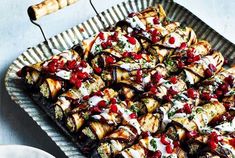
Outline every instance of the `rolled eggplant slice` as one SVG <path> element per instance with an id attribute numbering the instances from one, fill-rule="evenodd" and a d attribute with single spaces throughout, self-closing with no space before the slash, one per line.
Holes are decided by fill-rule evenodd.
<path id="1" fill-rule="evenodd" d="M 104 139 L 98 147 L 96 152 L 100 155 L 98 156 L 102 158 L 114 157 L 127 146 L 129 145 L 127 144 L 132 144 L 136 139 L 137 138 L 137 134 L 136 130 L 132 127 L 128 126 L 120 126 L 119 128 L 114 131 L 109 135 L 104 138 Z"/>
<path id="2" fill-rule="evenodd" d="M 182 158 L 186 157 L 186 153 L 179 147 L 174 147 L 173 142 L 174 141 L 169 138 L 168 138 L 164 135 L 155 137 L 150 136 L 146 137 L 147 138 L 140 139 L 138 143 L 122 151 L 118 156 L 119 157 L 131 158 L 140 157 L 157 157 L 155 156 L 160 155 L 163 157 L 167 157 L 169 156 L 177 158 L 177 157 Z M 161 140 L 163 139 L 166 140 L 168 143 L 169 141 L 168 145 L 163 144 Z"/>
<path id="3" fill-rule="evenodd" d="M 93 92 L 95 92 L 99 90 L 105 86 L 105 85 L 103 81 L 99 76 L 95 75 L 93 75 L 92 79 L 86 81 L 81 83 L 81 87 L 80 88 L 76 88 L 76 87 L 70 89 L 66 92 L 59 96 L 58 99 L 54 105 L 55 114 L 55 118 L 60 120 L 64 118 L 64 117 L 68 112 L 72 110 L 71 104 L 72 102 L 72 100 L 76 100 L 80 99 L 85 96 L 89 95 Z"/>
<path id="4" fill-rule="evenodd" d="M 164 64 L 166 65 L 167 70 L 171 73 L 175 73 L 181 71 L 181 70 L 183 67 L 188 65 L 199 60 L 200 60 L 200 58 L 209 54 L 210 52 L 211 46 L 207 41 L 201 40 L 194 44 L 189 47 L 188 48 L 186 44 L 180 47 L 183 47 L 181 48 L 176 50 L 171 54 L 166 57 L 166 60 L 164 60 Z"/>
<path id="5" fill-rule="evenodd" d="M 215 74 L 219 72 L 222 68 L 224 60 L 224 58 L 221 53 L 217 52 L 215 52 L 211 55 L 209 55 L 205 56 L 198 61 L 189 65 L 185 67 L 183 71 L 180 75 L 188 84 L 192 85 L 207 77 L 210 77 Z"/>

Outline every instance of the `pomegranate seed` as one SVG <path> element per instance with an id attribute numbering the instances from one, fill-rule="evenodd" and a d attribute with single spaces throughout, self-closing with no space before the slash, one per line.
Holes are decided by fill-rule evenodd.
<path id="1" fill-rule="evenodd" d="M 170 102 L 172 98 L 172 96 L 170 95 L 164 95 L 163 98 L 165 100 L 168 102 Z"/>
<path id="2" fill-rule="evenodd" d="M 101 40 L 104 40 L 105 39 L 103 31 L 102 33 L 101 31 L 98 35 Z"/>
<path id="3" fill-rule="evenodd" d="M 197 55 L 193 57 L 193 62 L 195 62 L 201 59 L 202 58 L 198 55 Z"/>
<path id="4" fill-rule="evenodd" d="M 208 68 L 207 68 L 204 73 L 206 75 L 204 76 L 208 78 L 211 77 L 213 75 L 210 69 Z"/>
<path id="5" fill-rule="evenodd" d="M 154 25 L 155 24 L 159 24 L 160 23 L 158 18 L 156 16 L 153 20 Z"/>
<path id="6" fill-rule="evenodd" d="M 136 43 L 136 39 L 133 37 L 129 37 L 128 40 L 129 43 L 133 45 L 137 44 Z"/>
<path id="7" fill-rule="evenodd" d="M 84 68 L 88 67 L 87 66 L 87 65 L 86 61 L 83 60 L 80 62 L 80 66 Z"/>
<path id="8" fill-rule="evenodd" d="M 102 49 L 106 49 L 107 48 L 107 44 L 104 42 L 102 42 L 101 45 Z"/>
<path id="9" fill-rule="evenodd" d="M 112 43 L 109 39 L 106 43 L 107 47 L 112 47 Z"/>
<path id="10" fill-rule="evenodd" d="M 229 140 L 229 144 L 234 147 L 232 148 L 235 148 L 235 138 L 231 138 L 233 139 Z"/>
<path id="11" fill-rule="evenodd" d="M 107 57 L 106 58 L 106 62 L 109 66 L 109 64 L 113 64 L 115 62 L 113 57 L 109 56 Z"/>
<path id="12" fill-rule="evenodd" d="M 138 60 L 142 58 L 142 54 L 135 54 L 134 57 L 135 60 Z"/>
<path id="13" fill-rule="evenodd" d="M 124 52 L 124 53 L 121 55 L 125 58 L 130 56 L 130 52 Z"/>
<path id="14" fill-rule="evenodd" d="M 22 77 L 22 70 L 18 70 L 20 71 L 16 71 L 18 72 L 16 73 L 18 77 Z"/>
<path id="15" fill-rule="evenodd" d="M 160 139 L 161 143 L 165 145 L 169 145 L 170 143 L 170 141 L 168 141 L 165 134 L 162 134 L 161 138 Z"/>
<path id="16" fill-rule="evenodd" d="M 170 81 L 172 84 L 176 84 L 177 82 L 177 77 L 173 76 L 175 77 L 171 77 L 170 80 Z"/>
<path id="17" fill-rule="evenodd" d="M 152 41 L 154 44 L 160 41 L 160 38 L 156 36 L 152 36 Z"/>
<path id="18" fill-rule="evenodd" d="M 187 138 L 194 138 L 198 135 L 197 131 L 188 131 L 190 132 L 187 132 L 186 136 L 187 134 Z"/>
<path id="19" fill-rule="evenodd" d="M 174 147 L 179 147 L 180 146 L 180 142 L 178 141 L 174 141 L 173 143 Z"/>
<path id="20" fill-rule="evenodd" d="M 87 96 L 83 96 L 83 100 L 88 100 L 90 98 L 89 95 L 85 95 Z"/>
<path id="21" fill-rule="evenodd" d="M 169 94 L 173 96 L 177 94 L 178 92 L 172 89 L 174 88 L 170 87 L 167 91 L 167 94 Z"/>
<path id="22" fill-rule="evenodd" d="M 219 97 L 223 95 L 223 92 L 220 90 L 216 90 L 216 96 Z"/>
<path id="23" fill-rule="evenodd" d="M 186 65 L 181 61 L 178 61 L 177 66 L 180 70 L 182 68 Z"/>
<path id="24" fill-rule="evenodd" d="M 95 67 L 94 69 L 95 73 L 100 74 L 102 71 L 103 70 L 99 67 Z"/>
<path id="25" fill-rule="evenodd" d="M 187 45 L 184 41 L 182 44 L 181 42 L 180 49 L 182 50 L 186 48 L 187 46 Z"/>
<path id="26" fill-rule="evenodd" d="M 137 117 L 135 113 L 134 113 L 132 113 L 128 116 L 132 119 L 138 118 Z"/>
<path id="27" fill-rule="evenodd" d="M 160 35 L 160 32 L 156 29 L 152 31 L 151 34 L 152 36 L 156 36 Z"/>
<path id="28" fill-rule="evenodd" d="M 167 145 L 166 148 L 166 152 L 169 154 L 173 153 L 173 149 L 172 149 L 171 145 Z"/>
<path id="29" fill-rule="evenodd" d="M 161 151 L 158 150 L 154 152 L 153 157 L 154 158 L 161 158 L 162 154 Z"/>
<path id="30" fill-rule="evenodd" d="M 227 111 L 228 110 L 229 110 L 231 106 L 231 104 L 229 103 L 223 103 L 223 104 Z"/>
<path id="31" fill-rule="evenodd" d="M 194 53 L 190 50 L 188 50 L 187 53 L 187 57 L 189 58 L 193 58 L 194 57 Z"/>
<path id="32" fill-rule="evenodd" d="M 169 39 L 169 43 L 172 44 L 176 43 L 175 42 L 175 38 L 174 37 L 170 37 Z"/>
<path id="33" fill-rule="evenodd" d="M 141 135 L 144 139 L 145 138 L 151 135 L 149 131 L 145 131 L 147 132 L 142 132 Z"/>
<path id="34" fill-rule="evenodd" d="M 101 113 L 101 109 L 97 106 L 95 106 L 91 108 L 91 113 Z"/>
<path id="35" fill-rule="evenodd" d="M 228 86 L 230 86 L 226 83 L 221 84 L 219 85 L 219 89 L 220 89 L 224 92 L 222 93 L 227 93 L 228 91 Z"/>
<path id="36" fill-rule="evenodd" d="M 70 70 L 74 69 L 76 67 L 76 63 L 78 63 L 74 60 L 70 61 L 67 61 L 67 68 Z"/>
<path id="37" fill-rule="evenodd" d="M 195 99 L 196 98 L 196 94 L 194 93 L 194 89 L 193 88 L 189 88 L 187 91 L 187 96 L 192 99 Z"/>
<path id="38" fill-rule="evenodd" d="M 157 92 L 157 88 L 154 86 L 153 85 L 150 89 L 151 92 L 155 94 Z"/>
<path id="39" fill-rule="evenodd" d="M 204 91 L 201 95 L 201 98 L 204 100 L 209 101 L 211 99 L 211 95 L 209 93 L 205 92 Z"/>
<path id="40" fill-rule="evenodd" d="M 210 132 L 209 139 L 212 140 L 213 140 L 218 143 L 219 142 L 218 138 L 218 134 L 216 132 L 212 132 L 211 134 Z"/>
<path id="41" fill-rule="evenodd" d="M 214 72 L 216 71 L 216 67 L 212 64 L 209 64 L 208 66 L 211 71 Z"/>
<path id="42" fill-rule="evenodd" d="M 78 88 L 80 88 L 82 83 L 82 81 L 77 79 L 75 83 L 75 87 Z"/>
<path id="43" fill-rule="evenodd" d="M 110 101 L 112 104 L 116 104 L 116 99 L 115 98 L 111 98 Z"/>
<path id="44" fill-rule="evenodd" d="M 83 80 L 87 78 L 88 78 L 88 74 L 89 73 L 85 72 L 78 71 L 76 74 L 79 79 Z"/>
<path id="45" fill-rule="evenodd" d="M 73 73 L 70 78 L 70 82 L 71 84 L 75 84 L 77 79 L 77 78 Z"/>
<path id="46" fill-rule="evenodd" d="M 153 80 L 156 84 L 157 83 L 159 82 L 162 77 L 163 79 L 163 76 L 158 72 L 156 72 L 153 76 Z"/>
<path id="47" fill-rule="evenodd" d="M 105 108 L 106 106 L 106 101 L 102 100 L 96 105 L 100 108 Z"/>
<path id="48" fill-rule="evenodd" d="M 96 96 L 103 96 L 104 94 L 100 91 L 95 92 L 93 95 Z"/>
<path id="49" fill-rule="evenodd" d="M 187 104 L 184 104 L 184 109 L 185 113 L 189 114 L 192 113 L 192 110 L 189 104 L 185 103 Z"/>
<path id="50" fill-rule="evenodd" d="M 228 59 L 224 59 L 224 61 L 223 65 L 228 65 L 229 64 L 229 60 Z"/>
<path id="51" fill-rule="evenodd" d="M 142 70 L 137 70 L 136 78 L 136 82 L 139 83 L 143 82 L 142 81 Z"/>
<path id="52" fill-rule="evenodd" d="M 233 86 L 234 79 L 232 75 L 230 75 L 223 80 L 230 85 L 232 88 Z"/>
<path id="53" fill-rule="evenodd" d="M 209 140 L 208 142 L 208 146 L 209 146 L 211 150 L 215 150 L 216 149 L 218 144 L 214 141 L 213 140 Z"/>
<path id="54" fill-rule="evenodd" d="M 118 109 L 116 105 L 115 104 L 111 104 L 110 108 L 110 112 L 117 113 Z"/>

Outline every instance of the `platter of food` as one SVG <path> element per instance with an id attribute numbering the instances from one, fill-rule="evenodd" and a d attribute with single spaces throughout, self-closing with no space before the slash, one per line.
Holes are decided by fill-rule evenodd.
<path id="1" fill-rule="evenodd" d="M 134 158 L 177 157 L 181 158 L 188 157 L 235 157 L 235 151 L 235 68 L 234 64 L 235 46 L 186 9 L 173 1 L 147 0 L 130 0 L 113 7 L 88 20 L 49 39 L 49 44 L 60 50 L 60 53 L 53 54 L 44 42 L 27 50 L 18 57 L 9 68 L 5 79 L 6 87 L 12 99 L 24 109 L 61 149 L 69 157 L 99 157 L 104 158 L 115 157 Z"/>

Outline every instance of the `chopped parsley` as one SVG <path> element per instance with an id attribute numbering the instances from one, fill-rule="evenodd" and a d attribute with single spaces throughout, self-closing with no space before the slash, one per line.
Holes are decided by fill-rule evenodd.
<path id="1" fill-rule="evenodd" d="M 153 138 L 150 142 L 150 144 L 153 148 L 155 151 L 157 148 L 157 143 Z"/>

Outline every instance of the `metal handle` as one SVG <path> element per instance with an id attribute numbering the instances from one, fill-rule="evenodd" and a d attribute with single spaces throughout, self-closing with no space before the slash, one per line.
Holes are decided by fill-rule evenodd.
<path id="1" fill-rule="evenodd" d="M 42 17 L 46 15 L 48 15 L 57 11 L 78 1 L 79 0 L 45 0 L 40 3 L 35 5 L 30 6 L 28 9 L 28 14 L 31 20 L 37 20 Z"/>

